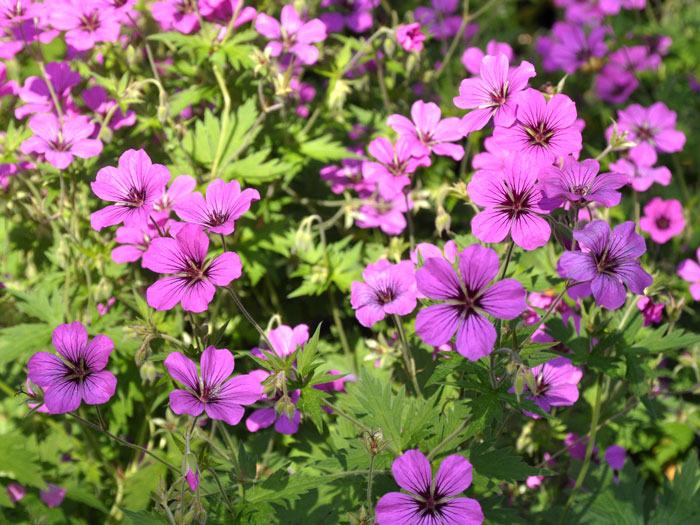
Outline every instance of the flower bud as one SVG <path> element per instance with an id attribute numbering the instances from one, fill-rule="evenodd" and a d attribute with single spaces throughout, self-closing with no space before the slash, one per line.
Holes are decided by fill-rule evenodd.
<path id="1" fill-rule="evenodd" d="M 157 378 L 157 369 L 153 362 L 149 361 L 145 361 L 140 367 L 139 371 L 141 378 L 144 383 L 153 384 Z"/>
<path id="2" fill-rule="evenodd" d="M 444 208 L 445 207 L 440 206 L 437 211 L 435 222 L 436 231 L 440 236 L 444 232 L 446 233 L 450 231 L 451 223 L 451 217 Z"/>
<path id="3" fill-rule="evenodd" d="M 158 120 L 161 124 L 165 124 L 167 122 L 169 115 L 169 106 L 166 93 L 164 91 L 160 91 L 159 96 L 159 105 L 157 111 L 157 116 Z"/>

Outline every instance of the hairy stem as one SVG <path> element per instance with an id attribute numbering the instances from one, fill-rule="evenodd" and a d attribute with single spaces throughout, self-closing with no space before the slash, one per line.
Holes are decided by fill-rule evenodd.
<path id="1" fill-rule="evenodd" d="M 402 324 L 397 314 L 393 314 L 393 316 L 397 329 L 401 343 L 402 353 L 407 372 L 411 379 L 416 395 L 422 398 L 423 396 L 419 385 L 416 376 L 415 364 L 410 355 L 410 350 L 407 338 Z"/>

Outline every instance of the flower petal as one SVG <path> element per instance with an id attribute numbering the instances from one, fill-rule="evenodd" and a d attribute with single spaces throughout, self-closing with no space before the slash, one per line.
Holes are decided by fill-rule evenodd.
<path id="1" fill-rule="evenodd" d="M 234 358 L 231 352 L 227 349 L 217 349 L 213 346 L 209 346 L 202 354 L 200 362 L 201 376 L 205 388 L 212 390 L 223 383 L 232 373 L 234 369 Z"/>
<path id="2" fill-rule="evenodd" d="M 395 459 L 392 465 L 392 472 L 398 485 L 406 490 L 415 494 L 428 494 L 431 488 L 432 476 L 430 463 L 424 455 L 418 450 L 408 450 L 403 454 Z"/>
<path id="3" fill-rule="evenodd" d="M 164 364 L 172 378 L 194 391 L 199 391 L 199 378 L 196 366 L 193 361 L 180 352 L 173 352 L 165 359 Z"/>
<path id="4" fill-rule="evenodd" d="M 435 477 L 434 490 L 434 494 L 436 499 L 454 496 L 461 493 L 470 486 L 472 479 L 472 465 L 462 456 L 454 454 L 445 458 L 441 464 Z"/>

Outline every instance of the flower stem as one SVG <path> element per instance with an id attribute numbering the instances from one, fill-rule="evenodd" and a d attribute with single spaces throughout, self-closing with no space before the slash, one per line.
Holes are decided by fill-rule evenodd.
<path id="1" fill-rule="evenodd" d="M 227 250 L 227 245 L 225 237 L 223 234 L 220 234 L 220 237 L 222 242 L 223 248 L 226 253 Z"/>
<path id="2" fill-rule="evenodd" d="M 468 426 L 471 416 L 469 416 L 452 432 L 431 450 L 427 456 L 427 459 L 430 461 L 436 456 L 439 451 L 443 448 L 453 439 L 457 436 Z"/>
<path id="3" fill-rule="evenodd" d="M 122 439 L 99 426 L 69 411 L 67 414 L 87 426 L 104 433 L 108 437 L 124 446 L 141 451 L 180 475 L 180 469 L 165 460 L 162 459 L 147 449 L 138 445 L 129 442 Z"/>
<path id="4" fill-rule="evenodd" d="M 234 508 L 225 491 L 220 481 L 218 476 L 213 467 L 207 467 L 206 469 L 212 474 L 220 492 L 224 499 L 226 505 L 233 516 L 235 516 Z"/>
<path id="5" fill-rule="evenodd" d="M 511 261 L 514 249 L 514 242 L 512 237 L 507 247 L 506 257 L 500 274 L 499 279 L 500 280 L 504 279 L 510 262 Z"/>
<path id="6" fill-rule="evenodd" d="M 357 366 L 355 354 L 351 350 L 343 326 L 338 306 L 334 296 L 333 290 L 329 288 L 329 294 L 332 313 L 334 321 L 346 359 L 350 364 L 353 374 L 357 375 Z"/>
<path id="7" fill-rule="evenodd" d="M 534 331 L 527 337 L 521 342 L 520 348 L 524 347 L 524 346 L 530 340 L 532 336 L 542 324 L 546 323 L 545 322 L 555 309 L 565 294 L 570 288 L 577 283 L 570 283 L 568 280 L 565 287 L 559 295 L 555 299 L 548 309 L 539 321 L 536 326 Z"/>
<path id="8" fill-rule="evenodd" d="M 373 510 L 372 487 L 375 456 L 374 454 L 370 454 L 370 463 L 368 475 L 367 496 L 367 502 L 368 512 L 371 517 Z"/>
<path id="9" fill-rule="evenodd" d="M 393 316 L 397 329 L 401 343 L 402 353 L 408 375 L 410 376 L 415 392 L 418 397 L 423 397 L 421 390 L 416 377 L 415 363 L 410 356 L 410 351 L 408 341 L 402 324 L 397 314 L 393 314 Z"/>
<path id="10" fill-rule="evenodd" d="M 409 196 L 410 188 L 408 191 L 404 191 L 406 207 L 406 217 L 408 226 L 409 234 L 409 238 L 410 250 L 412 253 L 415 249 L 415 237 L 413 219 L 410 208 L 409 203 Z"/>
<path id="11" fill-rule="evenodd" d="M 223 113 L 221 119 L 220 133 L 215 156 L 210 173 L 209 178 L 211 180 L 215 178 L 224 152 L 225 143 L 228 136 L 228 123 L 231 105 L 231 99 L 223 77 L 218 67 L 215 64 L 212 68 L 223 97 L 224 102 Z"/>
<path id="12" fill-rule="evenodd" d="M 567 502 L 558 525 L 563 525 L 568 512 L 580 487 L 585 479 L 591 460 L 595 444 L 595 440 L 598 428 L 598 422 L 600 415 L 600 411 L 602 398 L 601 394 L 603 374 L 599 374 L 596 384 L 595 399 L 592 411 L 592 416 L 589 441 L 588 442 L 584 462 L 578 476 L 574 487 Z"/>
<path id="13" fill-rule="evenodd" d="M 274 351 L 274 347 L 268 338 L 265 332 L 257 322 L 253 318 L 243 305 L 240 299 L 231 286 L 225 287 L 225 288 L 230 294 L 235 303 L 239 310 L 246 319 L 256 330 L 268 346 L 269 351 Z"/>

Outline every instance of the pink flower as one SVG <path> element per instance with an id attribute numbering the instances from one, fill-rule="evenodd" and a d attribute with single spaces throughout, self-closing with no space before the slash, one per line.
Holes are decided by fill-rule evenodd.
<path id="1" fill-rule="evenodd" d="M 626 101 L 637 88 L 639 83 L 634 73 L 620 69 L 616 65 L 607 64 L 602 67 L 600 72 L 596 77 L 596 91 L 598 95 L 602 100 L 615 104 L 620 104 Z"/>
<path id="2" fill-rule="evenodd" d="M 367 181 L 363 178 L 362 171 L 363 160 L 358 158 L 347 158 L 341 160 L 341 166 L 333 165 L 323 167 L 320 171 L 320 175 L 323 180 L 331 184 L 331 191 L 336 194 L 341 194 L 346 190 L 351 189 L 361 194 L 372 194 L 376 186 L 375 183 Z M 362 149 L 350 150 L 354 154 L 362 155 Z"/>
<path id="3" fill-rule="evenodd" d="M 579 394 L 577 386 L 582 377 L 582 370 L 572 365 L 570 360 L 564 357 L 560 357 L 551 360 L 544 364 L 531 368 L 529 372 L 533 375 L 534 390 L 526 383 L 526 398 L 531 399 L 544 411 L 549 412 L 552 406 L 571 406 L 578 400 Z M 537 419 L 537 415 L 524 411 L 525 414 Z"/>
<path id="4" fill-rule="evenodd" d="M 415 251 L 410 252 L 410 258 L 414 265 L 418 265 L 419 261 L 419 254 L 424 261 L 431 257 L 440 257 L 452 264 L 459 256 L 459 252 L 456 243 L 452 240 L 446 242 L 443 249 L 441 249 L 435 245 L 428 243 L 419 243 L 416 247 Z"/>
<path id="5" fill-rule="evenodd" d="M 238 13 L 234 21 L 233 19 L 232 30 L 247 22 L 254 20 L 257 14 L 256 8 L 243 5 L 243 0 L 200 0 L 198 4 L 199 11 L 205 19 L 226 25 L 230 24 L 234 13 Z M 218 34 L 219 39 L 223 38 L 228 28 L 224 26 Z"/>
<path id="6" fill-rule="evenodd" d="M 696 301 L 700 301 L 700 265 L 691 259 L 686 259 L 679 265 L 677 273 L 683 279 L 691 283 L 690 287 L 689 287 L 692 298 Z M 699 247 L 696 254 L 696 258 L 700 261 L 700 247 Z"/>
<path id="7" fill-rule="evenodd" d="M 472 466 L 462 455 L 450 455 L 443 460 L 434 478 L 432 474 L 430 462 L 419 450 L 408 450 L 395 459 L 392 465 L 392 473 L 398 485 L 409 493 L 397 492 L 390 492 L 382 496 L 376 506 L 377 525 L 435 525 L 439 524 L 481 525 L 485 519 L 480 504 L 474 499 L 463 497 L 456 497 L 468 488 L 472 481 Z"/>
<path id="8" fill-rule="evenodd" d="M 184 197 L 190 194 L 195 190 L 197 183 L 195 179 L 189 175 L 182 175 L 175 178 L 168 187 L 163 189 L 162 195 L 153 202 L 154 212 L 150 215 L 157 220 L 163 220 L 170 217 L 170 212 L 179 201 Z"/>
<path id="9" fill-rule="evenodd" d="M 505 158 L 509 156 L 510 152 L 499 144 L 493 136 L 489 136 L 484 141 L 484 147 L 485 151 L 474 155 L 472 162 L 472 167 L 476 170 L 482 169 L 492 171 L 503 171 Z"/>
<path id="10" fill-rule="evenodd" d="M 165 219 L 157 222 L 160 233 L 154 224 L 150 222 L 146 222 L 134 227 L 121 226 L 116 230 L 115 241 L 121 245 L 113 249 L 111 254 L 114 262 L 118 264 L 138 261 L 148 248 L 152 239 L 159 237 L 161 233 L 166 236 L 174 236 L 185 224 L 174 221 Z"/>
<path id="11" fill-rule="evenodd" d="M 492 243 L 502 242 L 509 234 L 517 245 L 526 250 L 533 250 L 546 244 L 551 234 L 551 229 L 547 221 L 539 215 L 549 213 L 542 207 L 544 196 L 541 186 L 535 184 L 539 166 L 533 157 L 519 154 L 513 154 L 505 159 L 504 171 L 479 170 L 475 173 L 467 188 L 469 195 L 474 203 L 486 208 L 475 216 L 471 223 L 472 232 L 481 242 Z"/>
<path id="12" fill-rule="evenodd" d="M 16 503 L 22 500 L 26 494 L 26 490 L 25 487 L 16 482 L 12 482 L 7 485 L 6 491 L 12 503 Z"/>
<path id="13" fill-rule="evenodd" d="M 253 411 L 246 421 L 246 428 L 251 432 L 256 432 L 261 429 L 266 428 L 274 424 L 275 431 L 282 434 L 291 435 L 295 434 L 298 430 L 301 419 L 301 412 L 295 408 L 291 417 L 291 419 L 287 413 L 283 412 L 278 415 L 274 407 L 268 405 L 268 407 L 257 409 Z M 280 387 L 275 389 L 272 395 L 262 394 L 262 400 L 267 401 L 276 405 L 283 397 L 283 391 Z M 263 370 L 254 370 L 250 373 L 261 385 L 271 374 Z M 288 393 L 287 402 L 296 406 L 300 397 L 300 390 L 295 390 Z M 270 384 L 276 385 L 274 381 Z"/>
<path id="14" fill-rule="evenodd" d="M 635 191 L 640 192 L 647 191 L 654 182 L 666 187 L 670 182 L 672 176 L 670 171 L 666 166 L 652 167 L 655 162 L 655 157 L 649 158 L 643 151 L 636 148 L 631 148 L 628 158 L 621 158 L 617 161 L 610 164 L 610 169 L 623 174 L 627 176 L 629 183 Z"/>
<path id="15" fill-rule="evenodd" d="M 482 60 L 486 55 L 497 56 L 501 54 L 506 56 L 509 63 L 513 61 L 514 55 L 512 48 L 509 44 L 492 40 L 487 43 L 485 54 L 479 47 L 470 47 L 466 49 L 461 58 L 461 60 L 468 72 L 473 75 L 480 75 Z"/>
<path id="16" fill-rule="evenodd" d="M 97 42 L 115 42 L 119 39 L 121 14 L 115 10 L 108 7 L 100 0 L 59 0 L 51 3 L 50 7 L 47 12 L 49 21 L 54 28 L 66 31 L 65 38 L 67 44 L 79 51 L 85 51 L 93 48 Z"/>
<path id="17" fill-rule="evenodd" d="M 504 279 L 488 286 L 497 277 L 499 261 L 495 250 L 474 244 L 463 250 L 458 259 L 459 276 L 450 263 L 441 257 L 428 258 L 415 275 L 418 291 L 425 296 L 442 302 L 422 309 L 417 315 L 415 329 L 420 338 L 428 345 L 439 346 L 449 342 L 456 333 L 456 351 L 468 359 L 474 361 L 490 353 L 496 340 L 496 330 L 484 314 L 500 319 L 515 319 L 526 309 L 526 293 L 522 285 L 513 279 Z"/>
<path id="18" fill-rule="evenodd" d="M 47 483 L 48 490 L 40 490 L 40 497 L 41 501 L 49 507 L 52 508 L 60 506 L 64 499 L 67 491 L 65 488 L 57 486 L 52 483 Z"/>
<path id="19" fill-rule="evenodd" d="M 44 79 L 36 76 L 30 76 L 25 79 L 23 87 L 18 89 L 18 96 L 26 104 L 15 109 L 15 117 L 20 120 L 31 113 L 43 113 L 55 111 L 53 100 L 48 86 Z M 80 83 L 80 74 L 71 70 L 70 63 L 66 62 L 59 63 L 51 62 L 46 65 L 46 73 L 60 104 L 65 108 L 70 100 L 70 92 L 73 87 Z"/>
<path id="20" fill-rule="evenodd" d="M 266 48 L 273 57 L 280 56 L 283 51 L 296 55 L 303 64 L 310 65 L 317 62 L 319 54 L 318 48 L 310 44 L 320 42 L 326 39 L 326 26 L 320 19 L 313 19 L 305 23 L 302 22 L 294 6 L 289 5 L 282 7 L 281 18 L 281 24 L 275 19 L 264 13 L 259 13 L 256 19 L 255 28 L 262 35 L 273 40 L 267 44 Z"/>
<path id="21" fill-rule="evenodd" d="M 643 296 L 638 299 L 637 306 L 642 313 L 644 319 L 643 326 L 651 326 L 652 324 L 661 322 L 664 308 L 665 306 L 663 302 L 656 303 L 649 297 Z"/>
<path id="22" fill-rule="evenodd" d="M 612 445 L 606 449 L 604 457 L 606 462 L 608 463 L 611 469 L 616 470 L 621 470 L 624 465 L 626 457 L 626 451 L 623 447 L 616 445 Z"/>
<path id="23" fill-rule="evenodd" d="M 189 34 L 199 29 L 199 20 L 197 14 L 197 0 L 164 0 L 155 2 L 152 7 L 152 13 L 153 17 L 160 25 L 165 30 L 176 30 L 184 34 Z"/>
<path id="24" fill-rule="evenodd" d="M 608 173 L 598 174 L 600 167 L 599 163 L 593 159 L 589 159 L 579 162 L 570 156 L 566 156 L 561 167 L 553 166 L 544 167 L 540 172 L 539 177 L 547 197 L 554 200 L 553 204 L 561 205 L 565 202 L 578 203 L 595 202 L 603 206 L 610 207 L 618 205 L 621 199 L 621 194 L 617 190 L 627 183 L 627 176 L 619 173 Z"/>
<path id="25" fill-rule="evenodd" d="M 87 107 L 104 118 L 117 104 L 114 99 L 108 99 L 107 92 L 104 87 L 97 85 L 83 91 L 82 96 Z M 126 126 L 132 126 L 136 121 L 136 116 L 135 112 L 131 110 L 124 114 L 120 108 L 116 108 L 113 112 L 108 125 L 111 129 L 116 130 Z"/>
<path id="26" fill-rule="evenodd" d="M 206 191 L 206 199 L 198 192 L 188 194 L 179 199 L 173 209 L 180 219 L 186 222 L 200 225 L 209 232 L 224 235 L 230 235 L 234 230 L 234 221 L 249 210 L 252 201 L 256 201 L 260 199 L 258 191 L 250 188 L 241 192 L 240 184 L 236 180 L 226 183 L 221 179 L 216 179 L 209 184 Z"/>
<path id="27" fill-rule="evenodd" d="M 199 472 L 193 472 L 190 466 L 188 465 L 186 474 L 185 475 L 185 479 L 191 491 L 195 492 L 199 484 Z M 218 418 L 213 418 L 216 419 Z"/>
<path id="28" fill-rule="evenodd" d="M 116 299 L 115 297 L 111 297 L 105 302 L 107 303 L 99 303 L 95 306 L 100 316 L 103 316 L 107 314 L 112 306 L 116 303 Z"/>
<path id="29" fill-rule="evenodd" d="M 649 202 L 644 208 L 644 216 L 640 218 L 639 225 L 641 230 L 649 233 L 652 240 L 660 244 L 664 244 L 673 237 L 678 235 L 685 229 L 685 220 L 683 216 L 683 209 L 682 205 L 679 201 L 674 199 L 664 200 L 657 196 Z"/>
<path id="30" fill-rule="evenodd" d="M 391 200 L 385 200 L 378 196 L 367 201 L 367 203 L 361 206 L 355 219 L 355 224 L 360 228 L 372 228 L 379 227 L 386 235 L 400 235 L 405 229 L 407 224 L 404 213 L 413 208 L 413 203 L 411 199 L 408 199 L 408 203 L 405 195 L 401 193 L 397 193 Z"/>
<path id="31" fill-rule="evenodd" d="M 464 79 L 460 84 L 459 95 L 453 99 L 455 106 L 462 109 L 470 109 L 474 110 L 462 118 L 462 132 L 465 133 L 481 129 L 487 124 L 493 115 L 496 126 L 509 126 L 513 124 L 516 118 L 516 95 L 528 87 L 528 79 L 536 75 L 534 66 L 528 62 L 524 61 L 518 67 L 509 70 L 507 55 L 500 54 L 496 56 L 485 56 L 481 61 L 480 78 L 474 78 Z"/>
<path id="32" fill-rule="evenodd" d="M 286 325 L 281 325 L 276 328 L 269 331 L 267 335 L 269 340 L 273 348 L 265 350 L 271 351 L 280 357 L 284 358 L 294 353 L 298 347 L 302 347 L 309 340 L 309 330 L 307 324 L 300 324 L 293 328 Z M 260 349 L 256 347 L 251 350 L 251 355 L 264 359 L 268 359 Z"/>
<path id="33" fill-rule="evenodd" d="M 412 106 L 411 110 L 412 122 L 402 115 L 394 114 L 388 117 L 387 125 L 400 135 L 405 137 L 409 140 L 412 156 L 418 158 L 428 156 L 431 152 L 437 155 L 447 155 L 457 161 L 461 160 L 465 152 L 461 145 L 451 143 L 462 139 L 463 134 L 460 130 L 460 119 L 452 117 L 441 120 L 441 111 L 438 105 L 432 102 L 426 103 L 419 99 Z"/>
<path id="34" fill-rule="evenodd" d="M 153 209 L 155 200 L 160 197 L 170 179 L 170 172 L 165 166 L 158 164 L 153 164 L 145 151 L 131 149 L 124 152 L 119 158 L 118 167 L 107 166 L 98 171 L 96 181 L 91 184 L 93 192 L 101 199 L 116 203 L 93 213 L 91 217 L 92 228 L 98 231 L 105 227 L 123 223 L 129 227 L 139 227 L 148 221 L 149 215 Z"/>
<path id="35" fill-rule="evenodd" d="M 426 37 L 421 31 L 420 23 L 417 22 L 400 26 L 396 29 L 396 35 L 398 43 L 407 51 L 413 51 L 411 50 L 421 51 L 423 48 L 423 42 Z"/>
<path id="36" fill-rule="evenodd" d="M 261 398 L 262 388 L 259 382 L 251 375 L 241 375 L 228 380 L 234 369 L 234 357 L 228 349 L 217 349 L 210 345 L 202 354 L 200 362 L 200 375 L 194 362 L 179 352 L 170 353 L 164 363 L 170 375 L 187 388 L 174 390 L 169 395 L 171 409 L 177 414 L 187 414 L 194 417 L 206 412 L 208 417 L 225 422 L 230 425 L 236 425 L 244 415 L 243 405 L 253 404 Z"/>
<path id="37" fill-rule="evenodd" d="M 380 162 L 365 162 L 362 166 L 362 172 L 365 180 L 377 184 L 379 194 L 385 201 L 392 201 L 405 187 L 410 185 L 410 174 L 414 173 L 419 166 L 431 166 L 430 158 L 425 156 L 417 158 L 413 156 L 414 150 L 415 138 L 410 138 L 405 135 L 401 135 L 394 144 L 382 137 L 377 138 L 369 143 L 369 153 Z"/>
<path id="38" fill-rule="evenodd" d="M 56 168 L 63 170 L 71 164 L 74 156 L 81 158 L 91 158 L 99 155 L 102 150 L 102 141 L 88 138 L 94 133 L 94 125 L 90 123 L 85 116 L 77 116 L 64 119 L 63 126 L 60 126 L 58 118 L 53 114 L 45 113 L 34 115 L 29 122 L 29 128 L 34 132 L 33 136 L 23 142 L 21 146 L 22 153 L 27 154 L 32 153 L 43 154 L 47 161 Z"/>
<path id="39" fill-rule="evenodd" d="M 53 415 L 77 410 L 82 400 L 91 405 L 106 403 L 115 393 L 117 378 L 110 372 L 105 370 L 109 356 L 114 348 L 112 340 L 107 336 L 99 335 L 88 342 L 88 334 L 86 329 L 80 322 L 60 325 L 53 331 L 53 344 L 60 356 L 46 352 L 38 352 L 31 357 L 28 363 L 28 376 L 31 381 L 45 390 L 44 402 L 46 407 Z"/>
<path id="40" fill-rule="evenodd" d="M 510 127 L 496 126 L 494 136 L 500 145 L 505 149 L 527 153 L 543 164 L 555 161 L 570 154 L 576 154 L 582 149 L 582 140 L 581 133 L 575 124 L 577 115 L 575 103 L 566 95 L 556 94 L 547 102 L 542 93 L 533 89 L 523 90 L 518 99 L 518 104 L 516 114 L 517 121 Z"/>
<path id="41" fill-rule="evenodd" d="M 354 281 L 351 286 L 351 305 L 360 324 L 366 327 L 371 327 L 377 322 L 383 320 L 386 314 L 406 315 L 412 312 L 416 306 L 416 284 L 414 275 L 413 264 L 409 261 L 403 261 L 395 265 L 384 259 L 380 259 L 376 263 L 367 265 L 362 275 L 364 282 Z"/>
<path id="42" fill-rule="evenodd" d="M 461 28 L 462 16 L 456 12 L 458 5 L 458 0 L 431 0 L 432 7 L 420 6 L 414 10 L 414 18 L 423 26 L 427 28 L 427 32 L 435 38 L 439 40 L 446 40 L 456 35 Z M 468 40 L 476 31 L 476 24 L 470 23 L 465 30 L 465 40 Z"/>
<path id="43" fill-rule="evenodd" d="M 235 252 L 225 252 L 212 260 L 206 259 L 210 240 L 198 225 L 188 224 L 181 228 L 173 238 L 159 237 L 152 240 L 142 259 L 142 266 L 158 273 L 175 275 L 158 280 L 147 289 L 147 300 L 149 305 L 157 310 L 169 310 L 180 302 L 184 311 L 199 312 L 206 311 L 216 291 L 215 286 L 227 286 L 231 281 L 240 277 L 242 269 L 240 258 Z"/>
<path id="44" fill-rule="evenodd" d="M 604 42 L 604 38 L 609 31 L 609 27 L 603 26 L 593 27 L 587 36 L 581 25 L 562 22 L 556 22 L 552 29 L 552 43 L 548 50 L 548 60 L 542 61 L 546 70 L 563 69 L 566 73 L 571 74 L 588 63 L 592 57 L 602 58 L 607 51 L 607 46 Z"/>
<path id="45" fill-rule="evenodd" d="M 647 108 L 634 103 L 623 110 L 618 110 L 618 132 L 627 131 L 629 140 L 638 144 L 631 150 L 637 152 L 644 164 L 650 166 L 656 163 L 658 153 L 670 153 L 682 151 L 686 138 L 684 133 L 676 129 L 676 112 L 672 111 L 662 102 L 658 102 Z M 612 133 L 612 126 L 606 130 L 606 134 L 609 138 Z"/>

